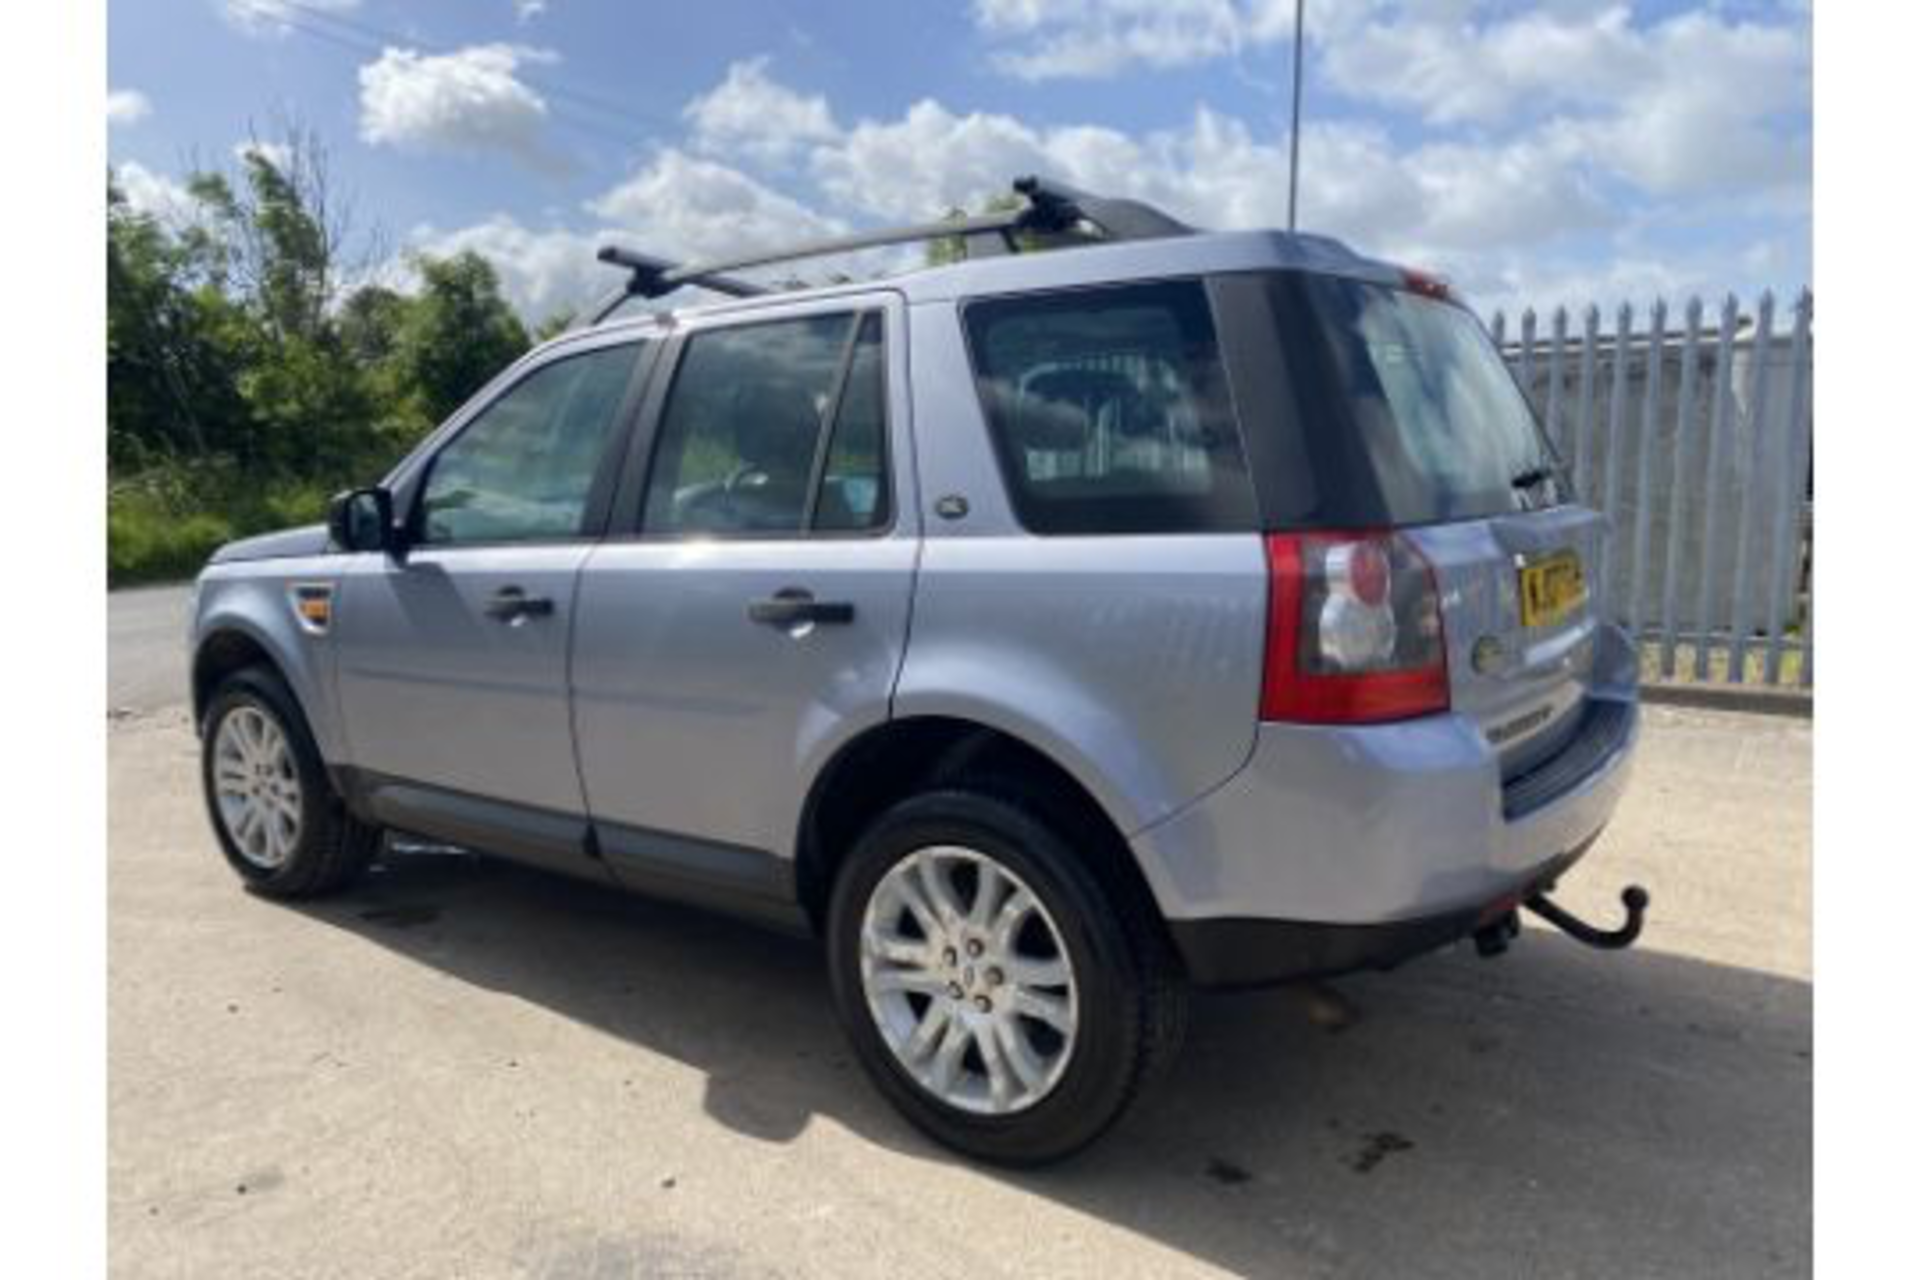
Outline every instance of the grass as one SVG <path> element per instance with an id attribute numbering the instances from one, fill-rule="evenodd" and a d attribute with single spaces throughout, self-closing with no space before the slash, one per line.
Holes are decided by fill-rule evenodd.
<path id="1" fill-rule="evenodd" d="M 298 480 L 246 481 L 217 464 L 198 467 L 162 467 L 133 477 L 115 477 L 108 486 L 108 577 L 110 587 L 192 578 L 216 548 L 237 538 L 323 519 L 332 489 L 320 482 Z"/>

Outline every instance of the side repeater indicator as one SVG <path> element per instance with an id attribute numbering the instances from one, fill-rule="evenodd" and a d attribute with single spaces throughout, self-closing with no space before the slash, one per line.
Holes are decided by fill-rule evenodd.
<path id="1" fill-rule="evenodd" d="M 326 634 L 331 625 L 334 588 L 332 583 L 295 583 L 290 590 L 290 596 L 296 617 L 305 632 L 315 635 Z"/>

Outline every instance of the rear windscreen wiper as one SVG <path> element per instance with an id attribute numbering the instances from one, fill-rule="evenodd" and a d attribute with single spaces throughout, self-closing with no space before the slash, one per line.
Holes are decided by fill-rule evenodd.
<path id="1" fill-rule="evenodd" d="M 1510 481 L 1512 488 L 1519 490 L 1528 490 L 1556 476 L 1558 472 L 1558 467 L 1546 465 L 1536 465 L 1513 476 Z"/>

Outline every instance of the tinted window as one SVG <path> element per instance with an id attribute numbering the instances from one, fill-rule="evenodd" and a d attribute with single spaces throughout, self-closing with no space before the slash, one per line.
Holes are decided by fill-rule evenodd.
<path id="1" fill-rule="evenodd" d="M 884 523 L 888 509 L 883 480 L 884 389 L 880 318 L 840 314 L 706 331 L 689 338 L 662 419 L 645 505 L 643 528 L 653 533 L 795 535 L 807 528 L 810 514 L 817 529 L 860 529 Z M 809 504 L 818 477 L 818 502 Z"/>
<path id="2" fill-rule="evenodd" d="M 627 390 L 640 346 L 627 343 L 560 360 L 534 371 L 481 411 L 433 460 L 423 488 L 420 535 L 429 544 L 578 537 L 595 475 Z"/>
<path id="3" fill-rule="evenodd" d="M 1309 281 L 1308 294 L 1330 357 L 1330 381 L 1354 422 L 1385 505 L 1396 523 L 1418 523 L 1482 517 L 1571 500 L 1562 489 L 1555 458 L 1522 393 L 1478 321 L 1461 307 L 1387 286 L 1321 277 Z"/>
<path id="4" fill-rule="evenodd" d="M 1174 282 L 975 302 L 966 308 L 965 321 L 981 395 L 1017 513 L 1025 526 L 1039 533 L 1144 533 L 1250 529 L 1255 523 L 1252 495 L 1204 289 L 1196 282 Z"/>

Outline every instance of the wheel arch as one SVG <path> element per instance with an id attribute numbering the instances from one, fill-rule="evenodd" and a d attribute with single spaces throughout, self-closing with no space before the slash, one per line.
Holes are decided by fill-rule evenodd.
<path id="1" fill-rule="evenodd" d="M 958 716 L 924 715 L 887 720 L 843 744 L 815 777 L 803 805 L 796 840 L 796 889 L 802 906 L 817 931 L 823 928 L 834 875 L 861 831 L 885 809 L 915 793 L 943 786 L 972 787 L 1005 792 L 1042 804 L 1111 888 L 1135 895 L 1160 919 L 1157 899 L 1130 848 L 1121 822 L 1102 804 L 1094 788 L 1052 754 L 1005 728 Z"/>
<path id="2" fill-rule="evenodd" d="M 265 667 L 278 677 L 289 691 L 324 761 L 332 764 L 339 759 L 333 716 L 325 714 L 324 687 L 313 667 L 313 657 L 303 647 L 296 648 L 240 611 L 224 611 L 204 618 L 199 625 L 190 663 L 192 710 L 196 732 L 201 725 L 210 701 L 221 682 L 238 670 L 251 666 Z"/>

